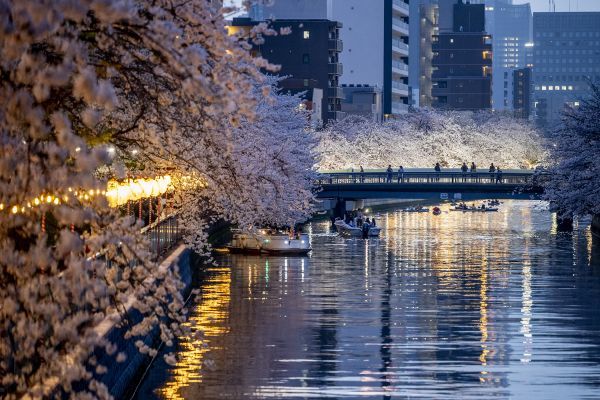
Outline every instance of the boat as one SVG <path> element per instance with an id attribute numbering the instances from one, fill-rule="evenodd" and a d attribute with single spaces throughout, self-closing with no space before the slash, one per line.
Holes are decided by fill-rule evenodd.
<path id="1" fill-rule="evenodd" d="M 497 212 L 498 208 L 491 207 L 487 207 L 483 208 L 477 207 L 461 206 L 457 206 L 449 210 L 451 211 L 470 212 Z"/>
<path id="2" fill-rule="evenodd" d="M 442 212 L 440 208 L 438 207 L 434 207 L 433 210 L 433 215 L 440 215 Z"/>
<path id="3" fill-rule="evenodd" d="M 291 236 L 289 233 L 273 229 L 263 229 L 253 232 L 234 231 L 233 238 L 227 248 L 231 253 L 262 254 L 303 255 L 312 250 L 310 244 L 309 238 L 307 234 L 298 234 Z"/>
<path id="4" fill-rule="evenodd" d="M 344 237 L 363 237 L 363 229 L 348 224 L 344 221 L 340 219 L 336 219 L 334 223 L 339 234 Z M 381 231 L 381 228 L 376 226 L 370 226 L 366 232 L 367 236 L 372 237 L 378 237 Z"/>
<path id="5" fill-rule="evenodd" d="M 429 212 L 429 210 L 430 209 L 419 206 L 415 207 L 409 207 L 403 210 L 405 212 L 415 212 L 420 213 Z"/>

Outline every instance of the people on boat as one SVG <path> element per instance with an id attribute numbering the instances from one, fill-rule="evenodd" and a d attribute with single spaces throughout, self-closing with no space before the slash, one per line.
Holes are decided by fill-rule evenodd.
<path id="1" fill-rule="evenodd" d="M 391 165 L 388 165 L 388 167 L 386 171 L 387 173 L 387 183 L 392 183 L 393 171 Z"/>
<path id="2" fill-rule="evenodd" d="M 376 223 L 375 219 L 373 216 L 371 219 L 371 225 L 372 227 L 376 227 L 377 226 Z"/>

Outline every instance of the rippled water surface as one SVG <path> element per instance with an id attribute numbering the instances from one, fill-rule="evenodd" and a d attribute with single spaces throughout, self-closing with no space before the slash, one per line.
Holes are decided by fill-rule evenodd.
<path id="1" fill-rule="evenodd" d="M 446 211 L 438 217 L 428 214 L 408 214 L 395 210 L 380 212 L 378 220 L 383 229 L 381 239 L 343 239 L 330 232 L 327 221 L 308 226 L 314 250 L 309 258 L 224 256 L 208 274 L 192 309 L 191 327 L 204 335 L 197 339 L 182 338 L 175 350 L 180 362 L 172 368 L 159 359 L 153 365 L 138 392 L 137 398 L 194 399 L 330 398 L 431 399 L 600 399 L 600 265 L 597 245 L 593 247 L 589 227 L 582 225 L 572 234 L 557 234 L 552 215 L 537 203 L 524 201 L 504 203 L 499 213 L 467 214 Z"/>

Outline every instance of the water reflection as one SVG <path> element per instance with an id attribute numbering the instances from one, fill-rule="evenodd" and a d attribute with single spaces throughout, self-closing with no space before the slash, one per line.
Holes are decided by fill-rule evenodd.
<path id="1" fill-rule="evenodd" d="M 593 264 L 599 257 L 585 221 L 581 222 L 574 234 L 557 234 L 551 214 L 532 202 L 508 202 L 499 213 L 469 214 L 450 212 L 445 208 L 441 216 L 402 213 L 394 209 L 379 216 L 383 230 L 381 240 L 343 239 L 329 233 L 328 223 L 314 223 L 309 227 L 314 251 L 310 258 L 223 256 L 202 288 L 203 292 L 193 310 L 192 327 L 204 335 L 199 339 L 182 338 L 179 348 L 180 363 L 173 369 L 158 364 L 143 385 L 140 397 L 175 398 L 379 398 L 383 399 L 424 398 L 463 399 L 498 398 L 597 398 L 600 388 L 600 276 Z"/>

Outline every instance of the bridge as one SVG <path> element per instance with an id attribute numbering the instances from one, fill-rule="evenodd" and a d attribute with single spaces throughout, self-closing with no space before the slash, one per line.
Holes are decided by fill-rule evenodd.
<path id="1" fill-rule="evenodd" d="M 459 170 L 445 170 L 441 172 L 436 172 L 431 169 L 411 169 L 406 171 L 400 176 L 395 170 L 389 181 L 387 172 L 382 170 L 361 172 L 329 171 L 320 173 L 317 179 L 317 184 L 321 189 L 316 196 L 321 199 L 356 200 L 379 199 L 451 200 L 510 199 L 538 199 L 543 190 L 540 181 L 542 177 L 530 170 L 510 170 L 504 171 L 500 174 L 487 172 L 464 173 Z"/>

